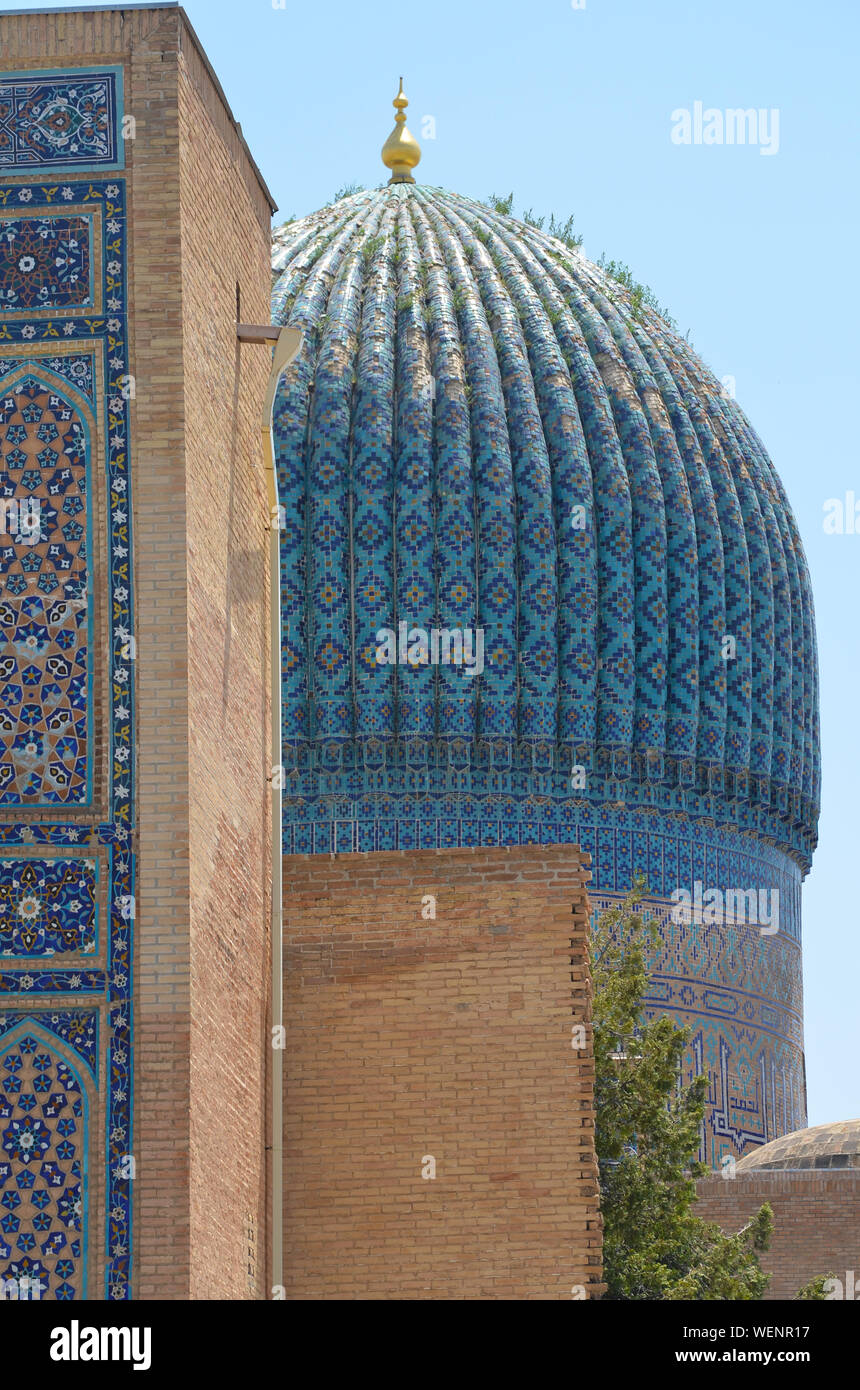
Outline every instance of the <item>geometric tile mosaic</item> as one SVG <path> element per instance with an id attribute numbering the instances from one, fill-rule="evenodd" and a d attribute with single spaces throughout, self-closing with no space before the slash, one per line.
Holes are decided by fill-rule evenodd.
<path id="1" fill-rule="evenodd" d="M 0 859 L 0 956 L 43 956 L 66 952 L 94 953 L 96 947 L 96 913 L 95 892 L 97 865 L 93 860 L 16 860 Z"/>
<path id="2" fill-rule="evenodd" d="M 88 764 L 89 670 L 88 534 L 90 525 L 87 498 L 88 443 L 86 422 L 70 400 L 35 373 L 18 379 L 0 395 L 0 498 L 4 505 L 4 532 L 0 537 L 0 805 L 86 804 L 90 796 Z"/>
<path id="3" fill-rule="evenodd" d="M 86 1091 L 77 1071 L 49 1048 L 39 1036 L 26 1033 L 5 1049 L 0 1040 L 0 1280 L 16 1280 L 28 1298 L 51 1298 L 67 1302 L 85 1296 L 88 1112 Z"/>
<path id="4" fill-rule="evenodd" d="M 6 317 L 12 313 L 30 314 L 39 309 L 80 309 L 93 307 L 92 237 L 90 219 L 81 216 L 55 215 L 37 219 L 20 215 L 13 219 L 0 218 L 0 309 Z"/>
<path id="5" fill-rule="evenodd" d="M 88 403 L 95 406 L 94 366 L 91 354 L 76 356 L 65 351 L 62 355 L 52 356 L 44 358 L 44 365 L 55 375 L 63 378 L 87 399 Z M 18 364 L 15 359 L 0 359 L 0 390 L 2 390 L 2 379 L 16 371 Z"/>
<path id="6" fill-rule="evenodd" d="M 24 1012 L 4 1010 L 0 1015 L 0 1046 L 3 1045 L 4 1036 L 27 1025 L 54 1035 L 75 1052 L 94 1082 L 98 1080 L 98 1057 L 99 1013 L 91 1009 L 69 1009 L 64 1007 L 60 1010 Z"/>
<path id="7" fill-rule="evenodd" d="M 100 1281 L 89 1297 L 131 1298 L 132 1180 L 127 1158 L 132 1148 L 134 877 L 134 670 L 131 545 L 125 180 L 101 180 L 89 176 L 0 186 L 0 217 L 7 233 L 4 290 L 17 306 L 4 314 L 0 351 L 0 494 L 6 525 L 0 536 L 0 846 L 0 1056 L 6 1039 L 19 1076 L 24 1109 L 16 1104 L 3 1164 L 12 1163 L 11 1255 L 0 1267 L 36 1272 L 51 1299 L 83 1296 L 87 1255 L 86 1088 L 96 1082 L 104 1110 L 104 1248 L 94 1254 Z M 9 77 L 0 82 L 0 158 L 59 168 L 122 160 L 116 71 Z M 37 1115 L 51 1136 L 42 1163 L 52 1165 L 51 1204 L 39 1209 L 22 1155 L 49 1138 L 25 1123 L 41 1105 L 39 1075 L 51 1075 L 51 1095 L 67 1094 L 62 1115 Z M 99 727 L 105 767 L 94 764 L 95 682 L 105 694 Z M 104 554 L 104 591 L 98 611 L 92 605 L 95 552 Z M 21 1037 L 36 1039 L 36 1056 L 53 1059 L 45 1073 L 29 1061 Z M 34 238 L 51 244 L 55 262 L 35 254 Z M 38 513 L 34 534 L 8 523 Z M 63 1057 L 45 1044 L 41 1033 L 54 1034 Z M 103 1037 L 104 1065 L 99 1066 L 98 1038 Z M 104 895 L 104 936 L 98 913 Z"/>

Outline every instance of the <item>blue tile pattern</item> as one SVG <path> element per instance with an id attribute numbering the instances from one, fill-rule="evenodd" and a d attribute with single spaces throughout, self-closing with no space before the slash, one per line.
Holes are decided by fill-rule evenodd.
<path id="1" fill-rule="evenodd" d="M 0 219 L 0 306 L 5 314 L 28 314 L 35 309 L 80 309 L 93 307 L 91 252 L 91 229 L 85 216 L 55 215 L 35 218 L 18 215 Z"/>
<path id="2" fill-rule="evenodd" d="M 96 947 L 96 909 L 95 894 L 98 866 L 95 860 L 38 859 L 0 860 L 0 956 L 42 956 L 68 952 L 92 954 Z"/>
<path id="3" fill-rule="evenodd" d="M 45 1033 L 31 1017 L 8 1040 L 0 1039 L 0 1281 L 19 1281 L 19 1297 L 68 1301 L 87 1297 L 86 1239 L 89 1177 L 89 1109 L 86 1088 L 79 1071 L 46 1041 Z M 70 1043 L 79 1054 L 88 1047 L 94 1052 L 98 1016 L 77 1013 L 59 1016 L 52 1031 Z M 21 1020 L 4 1019 L 4 1031 Z"/>
<path id="4" fill-rule="evenodd" d="M 122 102 L 122 70 L 116 67 L 80 68 L 66 73 L 49 72 L 3 73 L 0 77 L 0 172 L 38 174 L 39 169 L 79 169 L 107 171 L 122 167 L 125 158 L 121 136 Z"/>
<path id="5" fill-rule="evenodd" d="M 26 516 L 29 507 L 38 508 L 38 523 L 31 534 L 4 526 L 0 552 L 0 806 L 87 805 L 91 796 L 89 688 L 91 601 L 88 579 L 90 528 L 89 493 L 90 427 L 75 394 L 34 363 L 5 376 L 0 401 L 0 499 L 11 516 Z"/>
<path id="6" fill-rule="evenodd" d="M 625 797 L 759 828 L 807 868 L 817 833 L 818 777 L 815 641 L 808 575 L 797 530 L 772 466 L 742 413 L 682 340 L 649 310 L 636 319 L 617 284 L 550 237 L 454 195 L 416 185 L 359 194 L 286 228 L 276 241 L 274 315 L 306 330 L 304 352 L 286 375 L 275 409 L 280 479 L 287 519 L 283 537 L 285 742 L 295 773 L 369 771 L 445 766 L 453 779 L 483 767 L 537 772 L 557 779 L 579 761 L 597 778 L 587 796 Z M 373 658 L 376 628 L 402 620 L 417 626 L 483 625 L 488 643 L 486 670 L 477 680 L 454 668 L 379 666 Z M 737 644 L 734 658 L 722 655 L 726 636 Z M 587 520 L 579 530 L 570 521 L 577 507 Z"/>
<path id="7" fill-rule="evenodd" d="M 799 936 L 799 877 L 796 870 L 779 873 L 749 856 L 741 856 L 729 872 L 739 872 L 738 883 L 780 891 L 780 932 L 772 936 L 747 923 L 712 925 L 705 923 L 677 924 L 671 917 L 672 902 L 654 897 L 644 907 L 658 924 L 659 942 L 650 959 L 652 973 L 645 1013 L 649 1017 L 669 1011 L 690 1035 L 683 1068 L 686 1081 L 704 1072 L 708 1078 L 707 1109 L 699 1158 L 718 1169 L 727 1154 L 738 1158 L 756 1146 L 806 1125 L 805 1077 L 803 1055 L 801 948 Z M 619 895 L 594 889 L 591 902 L 596 913 L 618 901 Z M 717 877 L 703 875 L 700 881 L 714 883 Z"/>
<path id="8" fill-rule="evenodd" d="M 0 624 L 7 681 L 38 693 L 3 706 L 14 711 L 16 726 L 9 737 L 0 729 L 0 767 L 11 766 L 15 775 L 0 790 L 0 924 L 0 1053 L 18 1021 L 25 1030 L 53 1032 L 59 1051 L 50 1065 L 70 1067 L 60 1056 L 63 1047 L 79 1056 L 82 1105 L 89 1089 L 103 1110 L 104 1246 L 93 1258 L 97 1279 L 88 1296 L 123 1300 L 131 1297 L 132 1241 L 132 1183 L 127 1158 L 133 1146 L 133 979 L 135 783 L 134 638 L 132 557 L 126 220 L 126 181 L 92 176 L 101 159 L 119 163 L 119 84 L 93 73 L 107 93 L 112 135 L 102 151 L 99 120 L 88 151 L 79 151 L 88 176 L 0 185 L 2 215 L 25 214 L 35 227 L 73 211 L 92 238 L 86 254 L 93 270 L 92 307 L 58 303 L 54 292 L 4 320 L 0 357 L 0 398 L 12 401 L 0 430 L 24 431 L 24 442 L 4 438 L 7 482 L 20 489 L 26 474 L 55 509 L 60 533 L 29 547 L 4 543 L 14 563 L 4 564 Z M 77 1273 L 49 1286 L 47 1297 L 79 1297 L 86 1263 L 87 1206 L 80 1213 L 77 1253 L 60 1252 L 57 1265 L 76 1260 Z M 93 113 L 83 88 L 89 69 L 55 75 L 53 90 L 58 103 L 81 96 L 80 118 Z M 33 147 L 40 158 L 61 164 L 79 152 L 60 140 L 62 121 L 57 117 L 55 151 Z M 83 562 L 98 552 L 103 592 L 94 610 L 92 575 Z M 7 152 L 8 109 L 0 101 L 0 150 Z M 33 1234 L 35 1217 L 18 1213 L 22 1240 Z M 47 74 L 32 79 L 43 94 L 52 84 Z M 46 747 L 28 749 L 34 728 Z M 56 427 L 57 438 L 39 439 L 38 430 Z M 28 454 L 26 465 L 11 456 L 18 446 Z M 65 457 L 40 461 L 37 453 L 47 450 Z M 42 780 L 42 787 L 21 781 L 29 773 Z M 2 90 L 23 85 L 4 76 Z M 90 538 L 97 521 L 104 534 Z M 105 698 L 94 700 L 94 683 Z"/>
<path id="9" fill-rule="evenodd" d="M 95 1082 L 98 1077 L 98 1034 L 99 1016 L 96 1011 L 83 1009 L 65 1009 L 60 1012 L 44 1013 L 32 1013 L 4 1012 L 0 1017 L 0 1047 L 5 1035 L 24 1026 L 46 1030 L 67 1044 L 84 1064 L 87 1072 Z"/>

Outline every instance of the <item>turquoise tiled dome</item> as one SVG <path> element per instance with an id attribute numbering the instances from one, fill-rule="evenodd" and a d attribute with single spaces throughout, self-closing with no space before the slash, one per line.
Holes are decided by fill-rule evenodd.
<path id="1" fill-rule="evenodd" d="M 776 472 L 743 412 L 667 323 L 565 243 L 467 199 L 420 185 L 403 184 L 348 197 L 275 233 L 273 318 L 304 330 L 304 348 L 283 378 L 275 409 L 282 530 L 284 844 L 286 853 L 576 843 L 592 856 L 591 900 L 596 911 L 613 903 L 642 874 L 658 929 L 646 1012 L 668 1013 L 691 1031 L 684 1074 L 708 1073 L 708 1105 L 701 1156 L 713 1165 L 805 1125 L 799 887 L 814 848 L 819 800 L 817 668 L 810 582 L 797 528 Z M 456 664 L 387 664 L 376 659 L 379 631 L 409 629 L 484 630 L 486 666 L 479 676 Z M 779 908 L 777 929 L 758 920 L 675 920 L 672 895 L 697 887 Z"/>
<path id="2" fill-rule="evenodd" d="M 678 808 L 767 834 L 808 866 L 819 805 L 817 678 L 813 608 L 806 562 L 791 509 L 767 453 L 742 411 L 682 338 L 582 255 L 544 232 L 441 189 L 403 184 L 358 194 L 281 229 L 275 238 L 273 315 L 305 330 L 305 349 L 282 385 L 277 411 L 284 531 L 284 739 L 296 767 L 448 768 L 530 772 L 558 796 L 573 765 L 586 768 L 589 798 Z M 403 620 L 422 628 L 484 628 L 487 665 L 477 680 L 463 666 L 383 666 L 375 660 L 377 630 Z M 735 638 L 735 657 L 724 657 L 723 638 Z"/>

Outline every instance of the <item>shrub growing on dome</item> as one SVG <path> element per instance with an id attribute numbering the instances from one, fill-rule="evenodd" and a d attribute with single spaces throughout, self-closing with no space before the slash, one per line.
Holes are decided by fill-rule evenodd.
<path id="1" fill-rule="evenodd" d="M 331 203 L 336 203 L 344 199 L 365 191 L 364 186 L 356 182 L 352 182 L 341 186 L 335 193 Z"/>

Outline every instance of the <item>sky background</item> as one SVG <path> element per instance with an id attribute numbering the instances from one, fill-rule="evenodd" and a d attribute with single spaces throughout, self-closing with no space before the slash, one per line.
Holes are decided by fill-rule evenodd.
<path id="1" fill-rule="evenodd" d="M 279 208 L 275 221 L 317 210 L 348 182 L 374 187 L 386 177 L 378 152 L 391 129 L 398 75 L 404 74 L 409 128 L 420 139 L 423 118 L 434 117 L 436 139 L 423 139 L 420 179 L 477 198 L 514 191 L 514 213 L 574 215 L 588 256 L 618 258 L 655 291 L 717 375 L 735 377 L 737 398 L 762 438 L 788 490 L 809 560 L 816 603 L 822 692 L 823 798 L 819 848 L 803 890 L 806 1051 L 810 1124 L 860 1116 L 860 945 L 855 864 L 860 865 L 860 534 L 825 534 L 824 502 L 860 489 L 857 418 L 860 353 L 857 270 L 860 4 L 851 0 L 584 0 L 446 0 L 285 0 L 186 0 L 185 7 Z M 779 110 L 779 152 L 764 156 L 757 147 L 673 144 L 672 112 L 698 101 L 707 107 Z"/>

